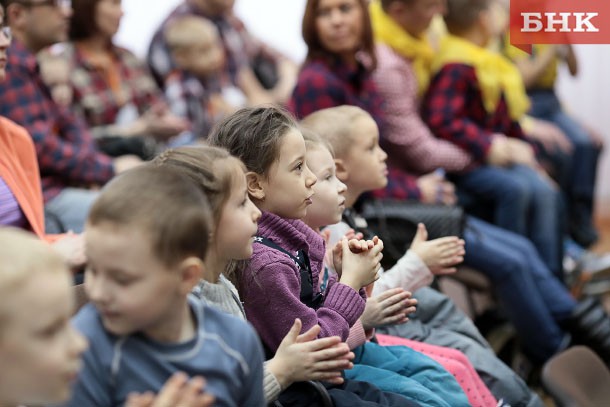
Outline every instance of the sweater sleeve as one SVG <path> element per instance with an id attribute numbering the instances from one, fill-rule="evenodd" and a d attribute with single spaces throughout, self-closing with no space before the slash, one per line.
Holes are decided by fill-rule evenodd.
<path id="1" fill-rule="evenodd" d="M 279 396 L 282 390 L 280 385 L 273 373 L 267 368 L 268 361 L 266 361 L 263 366 L 264 367 L 263 378 L 263 383 L 264 395 L 267 402 L 270 403 L 276 400 Z"/>
<path id="2" fill-rule="evenodd" d="M 245 270 L 240 287 L 241 295 L 248 319 L 257 330 L 264 344 L 274 352 L 293 324 L 296 317 L 300 318 L 305 332 L 317 323 L 321 328 L 318 338 L 338 335 L 344 342 L 347 338 L 350 328 L 360 316 L 364 309 L 365 302 L 360 293 L 350 287 L 340 283 L 329 284 L 324 305 L 317 310 L 308 307 L 300 301 L 300 275 L 294 264 L 288 258 L 264 256 L 268 258 L 259 259 L 260 268 L 256 269 L 249 268 Z"/>
<path id="3" fill-rule="evenodd" d="M 375 283 L 373 290 L 373 296 L 378 295 L 390 289 L 400 287 L 408 291 L 413 292 L 422 287 L 430 284 L 433 279 L 433 275 L 419 256 L 409 249 L 404 256 L 400 258 L 398 262 L 390 269 L 382 273 L 380 277 Z"/>

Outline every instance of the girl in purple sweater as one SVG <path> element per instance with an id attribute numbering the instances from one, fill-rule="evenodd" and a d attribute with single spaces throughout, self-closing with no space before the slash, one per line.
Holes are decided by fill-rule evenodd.
<path id="1" fill-rule="evenodd" d="M 318 181 L 307 165 L 305 159 L 306 149 L 304 139 L 293 118 L 282 110 L 274 107 L 245 108 L 228 117 L 214 129 L 209 139 L 212 144 L 224 147 L 243 161 L 247 169 L 246 177 L 248 193 L 256 206 L 262 211 L 252 257 L 244 267 L 239 267 L 235 277 L 248 319 L 257 330 L 269 354 L 274 353 L 296 318 L 300 318 L 306 330 L 317 324 L 321 327 L 318 338 L 337 335 L 346 341 L 352 327 L 364 310 L 366 294 L 362 288 L 375 280 L 383 247 L 379 239 L 367 242 L 342 240 L 341 260 L 335 262 L 339 278 L 329 278 L 324 293 L 317 290 L 325 252 L 325 245 L 321 236 L 301 221 L 314 197 L 312 186 Z M 398 393 L 422 405 L 444 407 L 469 406 L 468 401 L 453 377 L 434 361 L 416 352 L 405 353 L 375 357 L 367 352 L 367 367 L 356 365 L 363 374 L 349 376 L 356 380 L 373 380 L 383 390 Z M 356 254 L 349 250 L 361 245 L 363 250 Z M 360 355 L 364 361 L 364 350 Z"/>

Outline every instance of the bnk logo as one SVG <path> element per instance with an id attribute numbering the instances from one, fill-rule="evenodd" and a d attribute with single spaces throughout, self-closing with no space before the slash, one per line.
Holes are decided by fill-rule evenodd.
<path id="1" fill-rule="evenodd" d="M 510 0 L 510 38 L 512 44 L 526 51 L 531 51 L 531 44 L 610 44 L 610 1 L 606 0 Z"/>
<path id="2" fill-rule="evenodd" d="M 523 26 L 521 29 L 522 32 L 538 32 L 542 31 L 549 32 L 580 32 L 599 32 L 598 28 L 592 24 L 591 19 L 599 15 L 597 12 L 587 12 L 573 13 L 563 12 L 559 13 L 551 12 L 540 13 L 534 12 L 524 12 L 520 14 L 523 18 Z"/>

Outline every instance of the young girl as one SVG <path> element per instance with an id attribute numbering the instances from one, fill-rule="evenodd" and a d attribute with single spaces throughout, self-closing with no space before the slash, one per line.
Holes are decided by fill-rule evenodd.
<path id="1" fill-rule="evenodd" d="M 249 198 L 243 163 L 223 149 L 206 146 L 196 147 L 184 147 L 166 151 L 152 161 L 154 165 L 175 168 L 192 179 L 201 187 L 208 197 L 214 218 L 209 250 L 205 262 L 206 275 L 194 292 L 209 302 L 234 315 L 245 318 L 246 314 L 235 288 L 222 272 L 230 269 L 235 261 L 248 259 L 253 253 L 252 243 L 261 213 Z M 265 364 L 265 394 L 269 403 L 277 398 L 279 393 L 294 382 L 308 380 L 322 380 L 335 384 L 342 384 L 341 371 L 353 367 L 350 361 L 354 356 L 337 335 L 316 340 L 320 330 L 320 325 L 314 325 L 301 335 L 301 321 L 297 318 L 279 345 L 274 356 Z M 374 400 L 384 405 L 403 405 L 404 401 L 390 395 L 388 401 L 384 395 Z M 337 391 L 332 391 L 334 401 Z M 352 398 L 351 403 L 359 401 Z"/>
<path id="2" fill-rule="evenodd" d="M 303 221 L 315 230 L 327 225 L 333 225 L 340 222 L 346 201 L 345 193 L 347 188 L 336 176 L 335 163 L 331 146 L 312 132 L 304 129 L 303 133 L 307 149 L 306 160 L 313 173 L 318 177 L 318 181 L 314 186 L 315 198 Z M 434 359 L 455 376 L 473 407 L 496 407 L 497 403 L 464 354 L 456 350 L 427 344 L 392 336 L 381 335 L 378 339 L 380 344 L 407 346 Z M 361 320 L 364 330 L 371 330 L 376 326 L 392 325 L 406 322 L 411 302 L 410 293 L 397 286 L 374 297 L 369 297 Z M 435 251 L 434 244 L 441 245 L 443 239 L 437 239 L 422 247 L 417 255 L 420 259 Z M 373 287 L 367 287 L 367 295 L 371 293 Z M 368 343 L 367 347 L 378 347 L 379 345 Z M 325 276 L 331 273 L 325 267 Z M 350 377 L 351 371 L 347 371 L 345 377 Z M 417 239 L 422 240 L 420 232 Z M 419 266 L 420 260 L 413 266 Z"/>
<path id="3" fill-rule="evenodd" d="M 211 144 L 223 146 L 243 160 L 248 170 L 246 175 L 248 192 L 256 205 L 263 211 L 252 258 L 238 274 L 238 286 L 249 319 L 258 331 L 268 349 L 274 352 L 296 316 L 301 317 L 305 330 L 318 323 L 321 327 L 320 337 L 338 335 L 346 341 L 350 330 L 364 310 L 366 294 L 362 288 L 375 280 L 383 244 L 378 240 L 367 250 L 357 255 L 350 255 L 347 239 L 342 240 L 343 264 L 338 278 L 329 278 L 324 294 L 317 290 L 325 249 L 323 238 L 299 219 L 305 217 L 314 194 L 313 187 L 317 180 L 306 164 L 304 140 L 293 118 L 280 109 L 272 107 L 241 109 L 216 127 L 210 137 Z M 424 405 L 437 406 L 452 406 L 469 405 L 465 396 L 455 381 L 440 365 L 426 357 L 413 352 L 408 356 L 370 351 L 365 355 L 361 349 L 358 356 L 370 366 L 357 366 L 362 373 L 354 378 L 373 379 L 384 390 L 399 393 Z"/>

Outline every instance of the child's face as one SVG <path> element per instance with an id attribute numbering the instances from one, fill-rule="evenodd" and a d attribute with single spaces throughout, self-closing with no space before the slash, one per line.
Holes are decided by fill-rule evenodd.
<path id="1" fill-rule="evenodd" d="M 50 90 L 53 100 L 61 106 L 68 107 L 72 104 L 73 92 L 70 82 L 70 76 L 68 63 L 64 61 L 56 59 L 51 59 L 40 64 L 40 70 L 43 81 Z"/>
<path id="2" fill-rule="evenodd" d="M 253 238 L 256 234 L 257 230 L 257 222 L 261 215 L 260 210 L 253 204 L 248 195 L 245 175 L 241 174 L 235 177 L 233 188 L 230 196 L 223 206 L 217 226 L 214 243 L 217 252 L 225 260 L 239 260 L 248 259 L 252 254 L 252 248 Z"/>
<path id="3" fill-rule="evenodd" d="M 0 341 L 0 404 L 44 404 L 61 402 L 68 398 L 71 385 L 77 375 L 80 365 L 80 356 L 87 346 L 86 339 L 71 326 L 70 319 L 74 310 L 74 297 L 68 272 L 55 273 L 45 272 L 33 273 L 21 290 L 8 298 L 1 299 L 8 319 L 3 323 Z"/>
<path id="4" fill-rule="evenodd" d="M 360 193 L 385 187 L 387 183 L 387 167 L 386 163 L 387 155 L 380 147 L 378 142 L 379 138 L 379 132 L 376 124 L 374 120 L 367 116 L 361 116 L 352 123 L 352 143 L 345 157 L 341 160 L 347 175 L 347 179 L 342 181 L 346 182 L 349 190 L 358 191 Z"/>
<path id="5" fill-rule="evenodd" d="M 221 71 L 225 63 L 225 52 L 222 46 L 221 41 L 216 31 L 211 31 L 205 36 L 200 38 L 199 42 L 190 45 L 176 51 L 176 62 L 181 68 L 190 72 L 197 77 L 204 78 L 217 73 Z"/>
<path id="6" fill-rule="evenodd" d="M 114 335 L 126 335 L 141 331 L 153 338 L 163 337 L 163 330 L 177 310 L 184 306 L 187 297 L 180 292 L 181 276 L 178 271 L 167 267 L 153 252 L 148 231 L 136 226 L 119 226 L 106 221 L 94 226 L 87 224 L 85 236 L 86 254 L 89 262 L 85 274 L 85 288 L 90 300 L 98 310 L 105 328 Z"/>
<path id="7" fill-rule="evenodd" d="M 304 220 L 309 226 L 316 229 L 321 227 L 338 223 L 341 219 L 342 214 L 345 207 L 345 198 L 346 186 L 336 177 L 336 173 L 334 160 L 328 149 L 322 146 L 315 146 L 307 149 L 306 159 L 309 166 L 318 179 L 313 189 L 315 193 L 312 205 L 308 208 L 306 216 Z"/>
<path id="8" fill-rule="evenodd" d="M 291 219 L 301 219 L 305 217 L 308 206 L 312 204 L 313 186 L 317 180 L 316 176 L 310 170 L 305 160 L 306 149 L 302 134 L 296 129 L 291 129 L 281 138 L 279 150 L 279 159 L 275 161 L 269 169 L 267 177 L 260 176 L 261 185 L 264 195 L 264 199 L 259 201 L 259 208 L 271 212 L 281 217 Z"/>

